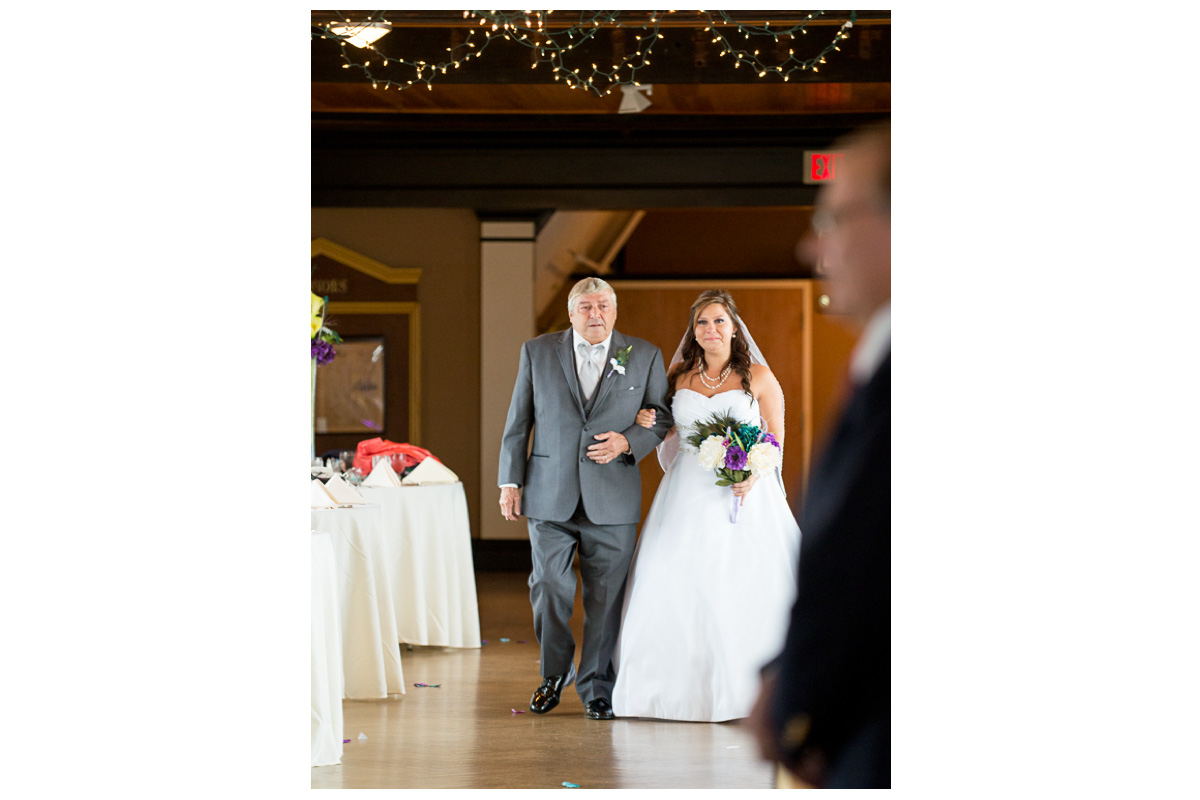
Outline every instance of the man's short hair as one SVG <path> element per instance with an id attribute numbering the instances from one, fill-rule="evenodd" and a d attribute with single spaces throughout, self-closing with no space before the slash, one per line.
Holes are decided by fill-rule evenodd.
<path id="1" fill-rule="evenodd" d="M 617 303 L 616 294 L 612 287 L 605 281 L 597 277 L 590 277 L 581 280 L 571 289 L 568 299 L 568 312 L 573 314 L 576 301 L 582 295 L 604 292 L 609 292 L 615 309 Z"/>

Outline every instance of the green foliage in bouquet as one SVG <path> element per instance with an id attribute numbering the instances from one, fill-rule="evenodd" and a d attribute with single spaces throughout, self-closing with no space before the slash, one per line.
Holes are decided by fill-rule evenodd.
<path id="1" fill-rule="evenodd" d="M 727 486 L 744 481 L 749 477 L 748 454 L 750 449 L 765 436 L 761 428 L 738 421 L 727 414 L 716 413 L 707 420 L 697 423 L 694 429 L 687 437 L 687 441 L 700 452 L 701 466 L 714 468 L 718 476 L 717 485 Z"/>

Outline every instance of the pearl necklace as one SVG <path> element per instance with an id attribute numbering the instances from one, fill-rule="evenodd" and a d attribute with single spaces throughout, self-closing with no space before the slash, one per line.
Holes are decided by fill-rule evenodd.
<path id="1" fill-rule="evenodd" d="M 711 390 L 715 390 L 724 384 L 731 371 L 732 367 L 731 363 L 726 365 L 725 369 L 719 375 L 719 381 L 715 378 L 710 380 L 717 380 L 717 383 L 710 383 L 703 368 L 698 369 L 698 373 L 703 385 Z"/>

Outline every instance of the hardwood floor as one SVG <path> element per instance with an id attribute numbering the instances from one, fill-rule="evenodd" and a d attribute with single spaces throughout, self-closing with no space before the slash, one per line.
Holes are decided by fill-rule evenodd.
<path id="1" fill-rule="evenodd" d="M 566 689 L 560 706 L 544 716 L 528 713 L 529 698 L 539 681 L 538 648 L 533 632 L 525 573 L 479 573 L 477 578 L 482 638 L 488 641 L 478 651 L 422 646 L 401 652 L 407 694 L 382 701 L 344 701 L 344 753 L 341 765 L 312 768 L 311 788 L 562 788 L 565 781 L 583 788 L 772 788 L 774 780 L 773 766 L 759 759 L 752 737 L 740 723 L 712 724 L 625 719 L 603 722 L 587 719 L 574 687 Z M 582 635 L 582 610 L 577 596 L 573 625 L 578 643 Z M 420 689 L 415 683 L 437 685 Z"/>

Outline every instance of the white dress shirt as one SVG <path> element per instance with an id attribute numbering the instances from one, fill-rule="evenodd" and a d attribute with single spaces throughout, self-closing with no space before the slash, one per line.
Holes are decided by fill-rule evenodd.
<path id="1" fill-rule="evenodd" d="M 850 379 L 857 387 L 865 384 L 874 374 L 890 351 L 890 300 L 875 311 L 867 324 L 851 356 L 849 368 Z"/>
<path id="2" fill-rule="evenodd" d="M 576 376 L 580 375 L 584 361 L 579 349 L 580 344 L 588 345 L 589 348 L 594 346 L 578 333 L 573 327 L 572 331 L 573 339 L 573 351 L 575 356 Z M 603 357 L 600 361 L 601 371 L 602 378 L 604 374 L 604 365 L 607 364 L 607 355 L 609 351 L 611 342 L 611 330 L 610 334 L 600 343 L 604 349 L 602 353 Z"/>

